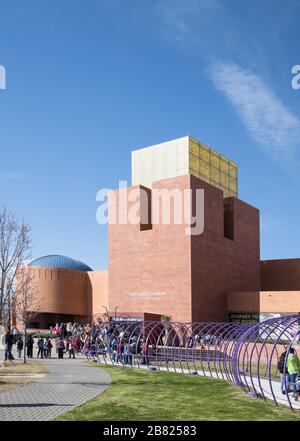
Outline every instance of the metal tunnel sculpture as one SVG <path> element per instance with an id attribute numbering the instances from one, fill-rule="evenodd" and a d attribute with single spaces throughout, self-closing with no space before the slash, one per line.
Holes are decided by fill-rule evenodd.
<path id="1" fill-rule="evenodd" d="M 271 400 L 277 405 L 281 404 L 288 405 L 291 410 L 300 409 L 300 404 L 292 397 L 292 392 L 283 394 L 282 391 L 299 387 L 295 381 L 292 385 L 287 373 L 286 364 L 291 347 L 297 352 L 300 336 L 300 315 L 270 319 L 263 322 L 254 324 L 197 322 L 189 323 L 146 321 L 132 321 L 124 319 L 119 321 L 112 321 L 98 324 L 99 333 L 92 341 L 88 355 L 90 359 L 110 364 L 120 364 L 133 367 L 164 370 L 189 374 L 206 376 L 229 381 L 238 386 L 250 396 Z M 281 375 L 278 368 L 278 361 L 283 353 L 283 366 Z"/>

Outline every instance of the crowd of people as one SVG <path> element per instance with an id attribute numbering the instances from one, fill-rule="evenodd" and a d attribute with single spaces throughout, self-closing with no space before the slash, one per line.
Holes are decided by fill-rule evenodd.
<path id="1" fill-rule="evenodd" d="M 63 358 L 63 353 L 68 353 L 70 358 L 75 358 L 75 355 L 81 353 L 86 356 L 90 355 L 92 356 L 100 353 L 110 355 L 114 363 L 132 364 L 132 356 L 136 354 L 140 355 L 142 364 L 148 364 L 149 345 L 145 342 L 138 342 L 138 336 L 134 335 L 129 338 L 125 333 L 125 327 L 116 324 L 110 319 L 108 323 L 94 324 L 92 326 L 88 324 L 84 326 L 77 323 L 57 324 L 51 331 L 57 336 L 56 345 L 59 358 Z"/>
<path id="2" fill-rule="evenodd" d="M 67 356 L 74 359 L 80 354 L 87 356 L 92 356 L 102 354 L 110 357 L 113 362 L 132 366 L 134 357 L 139 359 L 140 364 L 149 364 L 151 357 L 156 357 L 159 353 L 159 349 L 153 344 L 148 344 L 147 340 L 142 340 L 140 330 L 137 326 L 137 332 L 128 332 L 128 328 L 114 322 L 110 319 L 107 323 L 91 324 L 84 325 L 77 323 L 66 323 L 56 324 L 50 331 L 50 336 L 45 338 L 39 337 L 36 344 L 37 354 L 37 358 L 51 358 L 54 346 L 59 360 Z M 300 376 L 300 361 L 294 348 L 292 347 L 282 353 L 278 361 L 277 367 L 280 373 L 281 379 L 281 390 L 283 394 L 292 393 L 295 400 L 298 401 L 300 394 L 300 382 L 297 381 Z M 14 328 L 13 332 L 7 331 L 5 338 L 5 360 L 10 360 L 14 359 L 12 352 L 13 346 L 15 343 L 17 352 L 17 356 L 21 359 L 24 346 L 23 338 L 18 330 Z M 187 346 L 190 348 L 195 346 L 202 347 L 208 346 L 212 343 L 210 335 L 204 336 L 196 334 L 194 337 L 189 339 Z M 26 349 L 28 358 L 33 358 L 33 352 L 35 343 L 33 338 L 30 334 L 26 340 Z M 218 342 L 216 340 L 213 345 L 218 346 Z"/>
<path id="3" fill-rule="evenodd" d="M 51 358 L 54 348 L 59 359 L 66 357 L 74 358 L 79 354 L 88 355 L 92 355 L 97 352 L 109 356 L 114 363 L 132 364 L 133 357 L 138 358 L 141 364 L 149 364 L 152 357 L 160 356 L 159 349 L 152 343 L 148 343 L 148 339 L 143 340 L 140 327 L 135 327 L 137 332 L 132 332 L 128 327 L 128 323 L 124 324 L 116 322 L 110 317 L 107 323 L 102 322 L 84 325 L 79 323 L 56 323 L 49 331 L 49 337 L 38 337 L 36 345 L 38 358 Z M 188 338 L 187 346 L 189 349 L 197 347 L 203 349 L 207 349 L 211 346 L 219 347 L 219 339 L 208 334 L 202 335 L 198 333 Z M 23 339 L 17 329 L 14 329 L 13 333 L 7 336 L 7 348 L 6 359 L 11 359 L 12 342 L 16 342 L 18 356 L 20 359 L 23 349 Z M 25 344 L 28 358 L 33 358 L 34 340 L 30 335 Z M 164 344 L 163 337 L 162 338 L 162 345 Z"/>
<path id="4" fill-rule="evenodd" d="M 132 364 L 132 359 L 133 355 L 140 356 L 142 365 L 149 363 L 149 347 L 148 343 L 138 339 L 138 335 L 131 335 L 130 338 L 125 334 L 125 328 L 118 326 L 118 333 L 111 319 L 107 324 L 91 324 L 84 325 L 77 323 L 65 323 L 57 324 L 49 330 L 49 337 L 38 336 L 36 346 L 34 338 L 30 335 L 27 337 L 24 349 L 24 343 L 23 338 L 16 329 L 12 332 L 8 331 L 5 336 L 5 360 L 13 360 L 14 357 L 12 353 L 13 345 L 16 344 L 17 355 L 20 359 L 22 356 L 22 352 L 25 348 L 28 359 L 33 358 L 34 346 L 37 350 L 36 358 L 52 358 L 54 348 L 58 358 L 61 359 L 67 356 L 74 359 L 81 354 L 86 356 L 100 353 L 110 355 L 114 363 Z"/>
<path id="5" fill-rule="evenodd" d="M 13 350 L 13 346 L 15 343 L 17 352 L 18 358 L 22 358 L 22 352 L 24 348 L 24 341 L 23 336 L 18 333 L 19 334 L 14 334 L 12 333 L 8 330 L 5 335 L 5 361 L 10 360 L 14 360 Z M 33 358 L 33 353 L 34 341 L 33 336 L 29 335 L 26 340 L 26 344 L 27 356 L 29 358 Z"/>

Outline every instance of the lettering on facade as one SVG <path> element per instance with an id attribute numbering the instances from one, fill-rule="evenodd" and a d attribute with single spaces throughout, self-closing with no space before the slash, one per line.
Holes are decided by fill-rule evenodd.
<path id="1" fill-rule="evenodd" d="M 160 298 L 166 295 L 166 293 L 165 292 L 161 292 L 157 291 L 159 292 L 131 292 L 130 291 L 129 296 L 136 299 L 147 299 Z"/>

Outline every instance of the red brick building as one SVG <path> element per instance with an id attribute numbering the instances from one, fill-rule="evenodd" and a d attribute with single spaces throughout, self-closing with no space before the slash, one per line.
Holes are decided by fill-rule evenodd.
<path id="1" fill-rule="evenodd" d="M 170 315 L 174 321 L 220 321 L 227 320 L 227 291 L 252 291 L 260 289 L 259 224 L 259 213 L 257 209 L 236 198 L 223 198 L 222 191 L 192 175 L 187 175 L 154 182 L 152 189 L 180 189 L 204 190 L 204 232 L 198 235 L 186 235 L 186 224 L 150 225 L 145 229 L 140 223 L 136 225 L 126 224 L 109 224 L 108 230 L 109 246 L 109 276 L 108 281 L 109 297 L 109 309 L 112 310 L 116 304 L 124 311 L 136 311 Z M 171 220 L 174 213 L 174 202 L 171 208 Z M 114 202 L 119 199 L 118 196 L 110 199 Z M 132 208 L 129 202 L 128 211 Z"/>
<path id="2" fill-rule="evenodd" d="M 113 316 L 156 319 L 163 315 L 171 316 L 172 320 L 184 322 L 195 321 L 259 320 L 262 314 L 282 314 L 300 312 L 300 259 L 269 261 L 260 262 L 259 210 L 238 198 L 237 164 L 190 137 L 185 137 L 132 152 L 132 187 L 111 191 L 109 197 L 108 252 L 108 271 L 93 271 L 80 262 L 67 258 L 63 258 L 65 266 L 60 264 L 61 258 L 56 259 L 52 268 L 52 260 L 42 258 L 40 263 L 32 263 L 39 292 L 41 308 L 34 321 L 38 327 L 45 327 L 49 321 L 88 320 L 107 311 Z M 202 229 L 196 234 L 187 234 L 187 229 L 192 225 L 191 215 L 196 215 L 199 190 L 202 196 Z M 186 194 L 191 195 L 193 211 L 186 216 Z M 166 223 L 163 212 L 167 207 L 169 217 Z M 184 213 L 179 223 L 178 218 L 179 212 Z"/>

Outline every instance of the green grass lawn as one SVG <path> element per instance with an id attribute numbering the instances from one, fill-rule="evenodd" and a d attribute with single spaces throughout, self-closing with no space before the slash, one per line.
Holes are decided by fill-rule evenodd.
<path id="1" fill-rule="evenodd" d="M 196 377 L 159 371 L 150 371 L 142 369 L 134 369 L 127 367 L 97 365 L 90 363 L 96 370 L 99 366 L 112 377 L 112 383 L 105 392 L 98 397 L 60 416 L 56 420 L 73 421 L 97 421 L 101 420 L 110 421 L 124 421 L 139 420 L 143 421 L 188 420 L 300 420 L 300 412 L 293 412 L 284 406 L 277 407 L 270 402 L 265 402 L 260 399 L 249 399 L 246 394 L 238 388 L 225 381 L 202 377 Z"/>

